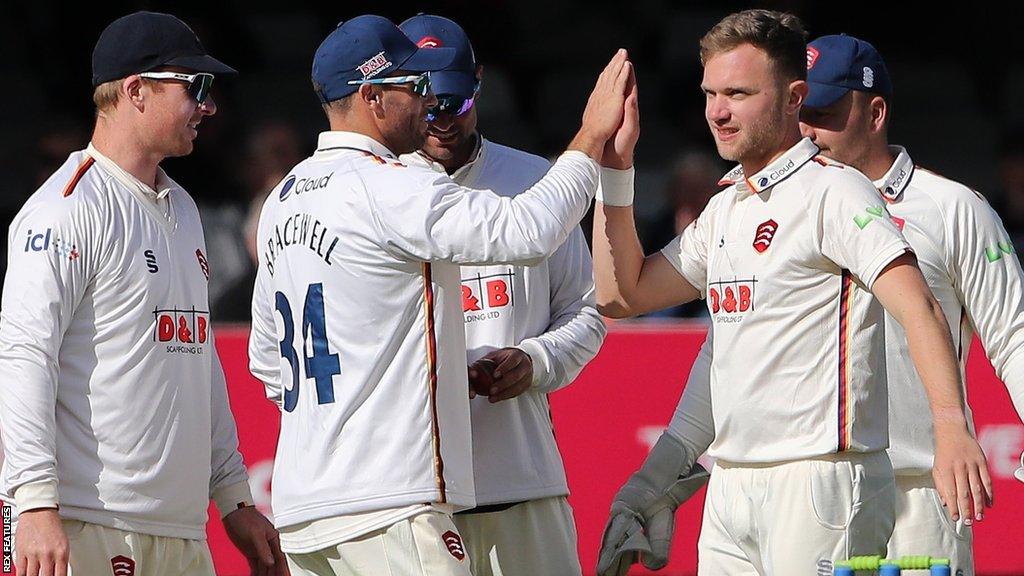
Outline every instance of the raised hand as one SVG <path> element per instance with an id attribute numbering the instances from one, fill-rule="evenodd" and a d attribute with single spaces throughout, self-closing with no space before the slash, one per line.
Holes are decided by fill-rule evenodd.
<path id="1" fill-rule="evenodd" d="M 639 138 L 640 130 L 638 99 L 638 91 L 635 70 L 630 66 L 629 75 L 627 81 L 627 94 L 624 104 L 624 113 L 621 125 L 607 142 L 600 162 L 603 166 L 620 170 L 624 170 L 632 167 L 634 150 Z"/>
<path id="2" fill-rule="evenodd" d="M 568 148 L 580 151 L 597 160 L 601 160 L 605 143 L 612 137 L 622 124 L 624 109 L 632 67 L 625 49 L 619 49 L 601 73 L 589 98 L 583 114 L 582 127 Z"/>

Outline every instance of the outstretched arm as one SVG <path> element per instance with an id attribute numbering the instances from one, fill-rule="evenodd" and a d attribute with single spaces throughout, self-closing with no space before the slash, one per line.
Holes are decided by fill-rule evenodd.
<path id="1" fill-rule="evenodd" d="M 911 356 L 928 396 L 934 422 L 936 454 L 933 469 L 935 484 L 953 520 L 964 519 L 965 525 L 982 519 L 984 508 L 992 500 L 992 485 L 984 453 L 968 429 L 959 370 L 949 329 L 941 308 L 926 283 L 913 255 L 908 252 L 890 263 L 875 280 L 872 291 L 884 307 L 904 327 Z"/>

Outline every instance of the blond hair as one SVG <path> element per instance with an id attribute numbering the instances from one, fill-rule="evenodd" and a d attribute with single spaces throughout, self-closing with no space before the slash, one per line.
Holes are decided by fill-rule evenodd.
<path id="1" fill-rule="evenodd" d="M 700 59 L 703 66 L 714 56 L 734 49 L 743 44 L 749 44 L 765 52 L 779 73 L 787 79 L 806 80 L 806 46 L 807 34 L 799 18 L 789 13 L 760 9 L 752 9 L 728 15 L 705 34 L 700 43 Z"/>
<path id="2" fill-rule="evenodd" d="M 120 98 L 120 92 L 121 86 L 125 78 L 121 78 L 103 83 L 94 88 L 93 99 L 97 114 L 112 111 L 116 106 Z M 154 91 L 158 92 L 162 90 L 160 83 L 146 78 L 140 78 L 141 81 L 150 85 Z"/>
<path id="3" fill-rule="evenodd" d="M 119 79 L 103 83 L 95 87 L 93 94 L 93 101 L 95 105 L 97 113 L 106 112 L 115 108 L 119 98 L 119 90 L 123 79 Z"/>

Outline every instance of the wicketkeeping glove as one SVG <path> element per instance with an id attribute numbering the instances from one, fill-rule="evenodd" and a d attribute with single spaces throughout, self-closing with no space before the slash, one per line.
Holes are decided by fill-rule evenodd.
<path id="1" fill-rule="evenodd" d="M 709 473 L 695 461 L 698 455 L 666 431 L 659 439 L 641 467 L 618 492 L 613 502 L 609 518 L 604 531 L 597 569 L 598 576 L 625 576 L 631 564 L 639 560 L 649 569 L 658 570 L 666 565 L 673 535 L 676 509 L 708 481 Z"/>

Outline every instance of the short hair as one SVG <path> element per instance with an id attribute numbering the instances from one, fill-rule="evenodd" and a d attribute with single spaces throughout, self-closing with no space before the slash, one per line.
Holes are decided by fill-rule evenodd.
<path id="1" fill-rule="evenodd" d="M 329 101 L 324 101 L 324 92 L 322 87 L 316 79 L 312 79 L 312 83 L 313 89 L 319 99 L 320 98 L 322 107 L 326 113 L 333 111 L 344 113 L 351 109 L 352 96 L 358 93 L 358 90 L 344 97 Z"/>
<path id="2" fill-rule="evenodd" d="M 343 98 L 330 101 L 322 104 L 324 111 L 329 114 L 331 111 L 342 114 L 346 113 L 351 109 L 353 100 L 350 95 Z"/>
<path id="3" fill-rule="evenodd" d="M 95 87 L 93 94 L 93 101 L 95 105 L 97 113 L 108 111 L 116 107 L 119 97 L 119 91 L 123 79 L 118 79 L 105 82 Z"/>
<path id="4" fill-rule="evenodd" d="M 93 93 L 93 100 L 96 110 L 97 115 L 103 112 L 109 112 L 115 108 L 120 98 L 120 90 L 125 78 L 119 78 L 101 84 L 95 87 Z M 163 89 L 160 82 L 146 78 L 140 78 L 141 81 L 150 85 L 154 91 L 159 92 Z"/>
<path id="5" fill-rule="evenodd" d="M 807 76 L 806 44 L 807 34 L 800 19 L 794 15 L 784 12 L 761 9 L 752 9 L 728 15 L 708 31 L 700 41 L 700 59 L 703 66 L 714 56 L 734 49 L 743 44 L 749 44 L 765 52 L 778 71 L 787 78 L 806 80 Z"/>

